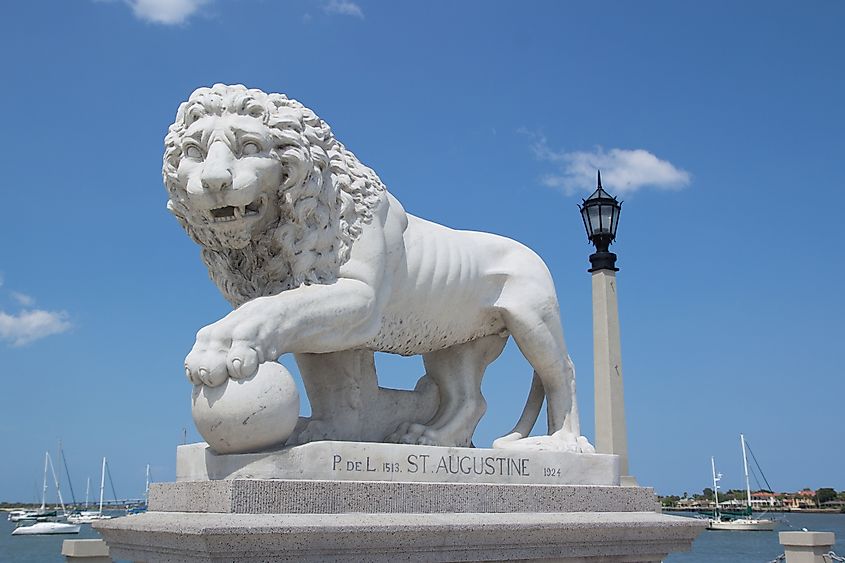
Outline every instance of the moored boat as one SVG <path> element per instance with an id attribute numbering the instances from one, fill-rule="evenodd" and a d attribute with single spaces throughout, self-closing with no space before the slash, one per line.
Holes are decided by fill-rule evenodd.
<path id="1" fill-rule="evenodd" d="M 100 520 L 111 519 L 112 515 L 103 514 L 103 500 L 106 468 L 106 459 L 104 456 L 102 464 L 99 511 L 82 511 L 79 513 L 68 516 L 68 521 L 76 524 L 89 523 Z M 86 504 L 87 506 L 88 488 L 86 488 Z"/>
<path id="2" fill-rule="evenodd" d="M 44 521 L 44 520 L 57 517 L 57 511 L 44 509 L 43 508 L 38 510 L 14 510 L 9 513 L 8 520 L 12 522 L 33 521 Z"/>
<path id="3" fill-rule="evenodd" d="M 39 535 L 62 534 L 75 534 L 80 532 L 80 525 L 55 522 L 38 522 L 28 526 L 21 526 L 16 528 L 12 531 L 12 535 Z"/>
<path id="4" fill-rule="evenodd" d="M 707 529 L 714 530 L 737 531 L 773 531 L 777 523 L 772 520 L 767 519 L 745 518 L 725 519 L 710 519 Z"/>
<path id="5" fill-rule="evenodd" d="M 770 519 L 752 517 L 752 507 L 745 438 L 743 434 L 740 434 L 741 442 L 747 498 L 747 503 L 745 509 L 741 515 L 737 516 L 724 514 L 720 511 L 718 498 L 719 482 L 722 476 L 716 473 L 714 457 L 711 457 L 711 463 L 716 507 L 713 517 L 709 519 L 707 529 L 712 530 L 735 531 L 773 531 L 777 523 Z"/>

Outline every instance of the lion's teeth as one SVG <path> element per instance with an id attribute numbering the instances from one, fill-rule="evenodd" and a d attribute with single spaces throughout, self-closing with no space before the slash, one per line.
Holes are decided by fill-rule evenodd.
<path id="1" fill-rule="evenodd" d="M 261 202 L 254 202 L 245 206 L 244 209 L 245 215 L 255 215 L 259 213 Z"/>

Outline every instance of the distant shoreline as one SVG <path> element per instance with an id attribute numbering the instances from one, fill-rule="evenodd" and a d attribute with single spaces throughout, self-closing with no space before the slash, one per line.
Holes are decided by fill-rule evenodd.
<path id="1" fill-rule="evenodd" d="M 10 512 L 14 510 L 35 510 L 41 508 L 41 503 L 22 503 L 0 502 L 0 512 Z M 124 510 L 128 504 L 136 507 L 139 503 L 125 503 L 115 504 L 114 502 L 110 503 L 104 501 L 103 506 L 104 510 Z M 65 503 L 67 511 L 87 509 L 85 503 Z M 49 504 L 46 509 L 50 510 L 61 510 L 61 506 Z M 87 507 L 89 509 L 99 507 L 99 502 L 90 502 Z"/>
<path id="2" fill-rule="evenodd" d="M 795 509 L 773 508 L 762 511 L 756 510 L 752 511 L 757 514 L 772 513 L 813 513 L 836 514 L 841 514 L 845 515 L 840 509 L 815 508 Z M 683 512 L 706 513 L 712 513 L 714 509 L 712 508 L 687 508 L 662 506 L 661 508 L 663 512 Z"/>

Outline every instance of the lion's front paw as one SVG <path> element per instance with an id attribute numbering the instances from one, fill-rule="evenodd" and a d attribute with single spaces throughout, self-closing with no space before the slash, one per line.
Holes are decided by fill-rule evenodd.
<path id="1" fill-rule="evenodd" d="M 225 320 L 205 327 L 198 332 L 195 344 L 185 360 L 185 368 L 188 379 L 195 385 L 204 384 L 212 387 L 221 385 L 229 377 L 236 379 L 244 379 L 253 376 L 257 371 L 260 364 L 267 360 L 261 348 L 253 339 L 237 338 Z"/>
<path id="2" fill-rule="evenodd" d="M 495 449 L 502 449 L 536 451 L 548 451 L 582 453 L 595 453 L 595 449 L 584 436 L 578 436 L 564 430 L 560 430 L 550 435 L 524 437 L 520 434 L 515 432 L 495 440 L 491 446 Z"/>
<path id="3" fill-rule="evenodd" d="M 328 423 L 318 419 L 312 419 L 307 424 L 303 430 L 295 437 L 295 443 L 299 445 L 311 442 L 330 439 L 334 436 L 333 427 Z"/>
<path id="4" fill-rule="evenodd" d="M 385 442 L 420 445 L 444 446 L 457 447 L 468 447 L 470 440 L 464 437 L 450 436 L 445 432 L 429 426 L 417 423 L 410 423 L 406 422 L 399 425 L 397 430 L 385 438 Z"/>

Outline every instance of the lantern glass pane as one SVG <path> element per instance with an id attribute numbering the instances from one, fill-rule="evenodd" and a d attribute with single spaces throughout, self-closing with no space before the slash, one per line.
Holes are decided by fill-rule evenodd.
<path id="1" fill-rule="evenodd" d="M 612 219 L 614 208 L 612 205 L 604 204 L 600 206 L 601 212 L 601 229 L 603 233 L 610 233 L 612 224 L 613 224 Z"/>
<path id="2" fill-rule="evenodd" d="M 580 214 L 581 214 L 585 229 L 587 233 L 588 238 L 590 237 L 591 233 L 590 228 L 588 222 L 588 213 L 586 208 L 582 207 L 580 210 Z"/>
<path id="3" fill-rule="evenodd" d="M 621 209 L 620 207 L 616 206 L 614 206 L 613 220 L 612 227 L 612 233 L 614 237 L 615 237 L 617 230 L 619 217 Z"/>
<path id="4" fill-rule="evenodd" d="M 590 225 L 590 236 L 597 234 L 601 232 L 600 211 L 600 206 L 596 205 L 588 207 L 588 218 Z"/>

